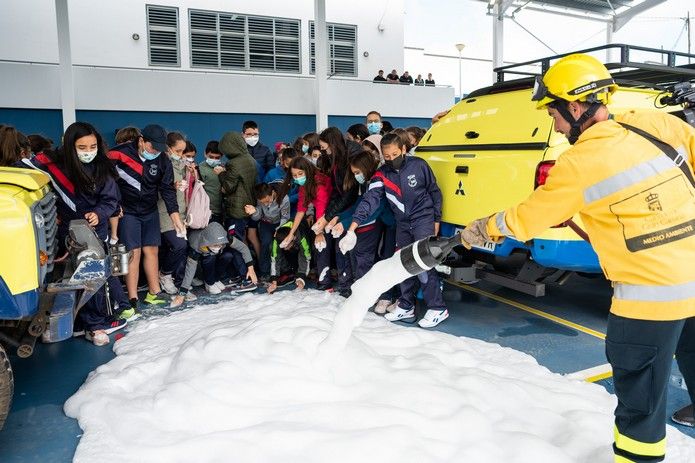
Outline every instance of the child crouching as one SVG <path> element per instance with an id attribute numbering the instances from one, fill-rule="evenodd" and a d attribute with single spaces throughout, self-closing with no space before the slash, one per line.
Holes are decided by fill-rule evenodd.
<path id="1" fill-rule="evenodd" d="M 253 260 L 250 252 L 247 246 L 241 241 L 231 236 L 231 243 L 223 226 L 218 223 L 213 222 L 203 229 L 190 231 L 188 235 L 189 248 L 184 277 L 178 295 L 174 297 L 171 303 L 171 307 L 177 307 L 181 305 L 186 301 L 192 301 L 196 299 L 195 295 L 191 292 L 193 279 L 197 269 L 199 261 L 202 257 L 219 255 L 228 244 L 234 250 L 239 252 L 247 266 L 247 271 L 246 278 L 251 280 L 256 286 L 257 279 L 253 264 Z"/>
<path id="2" fill-rule="evenodd" d="M 295 235 L 290 243 L 282 249 L 279 244 L 283 242 L 288 236 L 293 226 L 293 221 L 288 221 L 282 225 L 276 230 L 272 244 L 271 251 L 271 282 L 267 289 L 267 293 L 272 293 L 279 287 L 285 286 L 294 280 L 298 290 L 302 290 L 306 285 L 306 278 L 309 272 L 311 257 L 311 251 L 309 243 L 306 237 L 308 227 L 304 224 L 299 226 Z M 292 263 L 296 253 L 297 271 L 298 278 L 294 279 L 294 275 Z"/>

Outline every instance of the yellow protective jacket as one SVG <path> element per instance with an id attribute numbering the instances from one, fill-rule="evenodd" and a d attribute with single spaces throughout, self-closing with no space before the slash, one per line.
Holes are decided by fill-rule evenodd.
<path id="1" fill-rule="evenodd" d="M 677 149 L 692 173 L 695 148 L 695 129 L 674 116 L 655 111 L 632 111 L 595 124 L 583 132 L 575 145 L 561 155 L 552 169 L 546 182 L 519 205 L 494 215 L 487 221 L 487 230 L 492 238 L 509 236 L 523 242 L 529 240 L 551 226 L 561 223 L 579 213 L 607 278 L 612 281 L 614 290 L 611 312 L 622 317 L 649 320 L 674 320 L 695 316 L 695 189 L 676 163 L 645 138 L 619 125 L 617 121 L 639 128 Z"/>

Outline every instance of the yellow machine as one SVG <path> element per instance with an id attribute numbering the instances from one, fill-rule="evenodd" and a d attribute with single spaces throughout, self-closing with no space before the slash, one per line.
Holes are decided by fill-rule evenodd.
<path id="1" fill-rule="evenodd" d="M 556 159 L 570 146 L 564 136 L 553 131 L 553 123 L 547 112 L 536 109 L 536 103 L 531 100 L 534 78 L 540 69 L 547 69 L 551 61 L 566 55 L 560 55 L 497 69 L 498 83 L 471 93 L 428 131 L 415 152 L 429 163 L 435 174 L 443 196 L 442 235 L 450 236 L 473 220 L 505 209 L 520 202 L 545 180 Z M 478 272 L 478 276 L 535 296 L 543 296 L 547 282 L 563 282 L 573 271 L 585 274 L 600 274 L 601 270 L 595 253 L 588 242 L 566 224 L 559 224 L 525 244 L 508 238 L 500 245 L 490 243 L 475 252 L 472 260 L 487 262 L 491 266 Z M 687 119 L 690 110 L 679 111 L 682 103 L 688 104 L 691 90 L 687 82 L 695 79 L 695 69 L 688 66 L 673 66 L 677 58 L 695 56 L 665 51 L 613 44 L 580 52 L 605 54 L 605 48 L 618 47 L 622 58 L 620 62 L 606 64 L 619 86 L 609 106 L 610 111 L 617 114 L 632 109 L 655 109 L 676 112 Z M 646 52 L 661 54 L 669 65 L 646 64 L 630 61 L 631 54 Z M 519 74 L 527 77 L 504 81 L 508 74 Z M 574 216 L 573 221 L 581 227 L 581 220 Z M 674 88 L 673 84 L 679 82 L 682 87 Z"/>
<path id="2" fill-rule="evenodd" d="M 64 256 L 60 256 L 60 263 L 54 262 L 59 246 L 57 239 L 58 224 L 56 198 L 51 189 L 49 177 L 38 170 L 0 167 L 0 430 L 5 422 L 13 394 L 13 375 L 7 352 L 14 347 L 17 357 L 27 357 L 32 354 L 36 340 L 41 336 L 45 342 L 59 341 L 71 337 L 74 317 L 79 309 L 105 282 L 111 273 L 111 260 L 100 241 L 84 219 L 69 223 L 69 244 Z"/>

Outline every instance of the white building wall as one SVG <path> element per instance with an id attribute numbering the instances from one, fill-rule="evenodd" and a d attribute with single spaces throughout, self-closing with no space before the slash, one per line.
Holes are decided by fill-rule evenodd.
<path id="1" fill-rule="evenodd" d="M 309 20 L 313 18 L 313 0 L 290 1 L 164 0 L 156 4 L 179 7 L 180 53 L 181 67 L 148 67 L 145 3 L 141 0 L 69 0 L 76 107 L 83 110 L 198 112 L 221 113 L 315 114 L 314 78 L 309 73 Z M 403 117 L 428 118 L 453 103 L 453 89 L 373 84 L 371 80 L 379 68 L 403 70 L 403 0 L 373 3 L 367 0 L 344 2 L 327 0 L 327 21 L 357 25 L 358 78 L 333 78 L 328 79 L 327 112 L 332 115 L 362 115 L 378 106 L 384 114 Z M 193 8 L 301 19 L 302 74 L 266 73 L 190 68 L 188 8 Z M 60 95 L 54 0 L 2 0 L 0 4 L 0 95 L 0 107 L 52 109 L 60 108 Z M 140 41 L 132 40 L 133 33 L 140 34 Z"/>
<path id="2" fill-rule="evenodd" d="M 145 0 L 69 0 L 73 63 L 78 65 L 148 68 L 148 60 Z M 371 80 L 379 69 L 403 69 L 403 0 L 391 0 L 387 2 L 374 2 L 370 0 L 352 0 L 348 2 L 327 0 L 326 10 L 327 22 L 357 25 L 357 79 Z M 56 38 L 55 5 L 53 0 L 1 0 L 0 5 L 0 60 L 10 60 L 55 63 L 58 59 Z M 301 20 L 302 75 L 309 76 L 309 21 L 314 19 L 314 0 L 274 0 L 252 1 L 224 0 L 154 0 L 150 4 L 179 8 L 179 32 L 181 69 L 190 69 L 188 9 L 196 9 L 289 18 Z M 132 39 L 134 32 L 140 35 L 138 42 Z"/>

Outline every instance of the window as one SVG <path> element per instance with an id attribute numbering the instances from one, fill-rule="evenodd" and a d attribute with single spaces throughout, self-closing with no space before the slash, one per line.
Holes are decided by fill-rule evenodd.
<path id="1" fill-rule="evenodd" d="M 178 10 L 178 8 L 146 5 L 147 20 L 148 40 L 149 66 L 180 66 L 179 55 Z"/>
<path id="2" fill-rule="evenodd" d="M 357 27 L 354 25 L 350 25 L 327 23 L 328 47 L 329 63 L 328 70 L 330 75 L 357 76 L 357 60 L 356 56 L 357 48 Z M 315 37 L 314 22 L 310 21 L 309 27 L 310 41 L 310 73 L 315 74 Z"/>
<path id="3" fill-rule="evenodd" d="M 287 72 L 299 73 L 301 69 L 300 50 L 300 20 L 244 15 L 197 10 L 189 10 L 191 37 L 191 66 L 196 67 Z"/>

